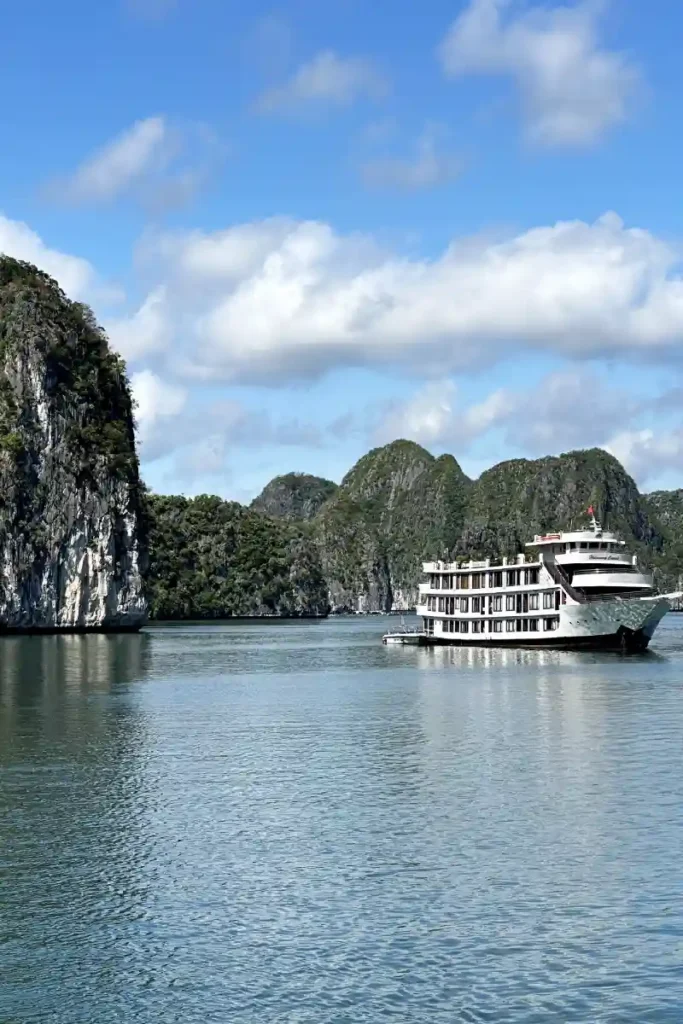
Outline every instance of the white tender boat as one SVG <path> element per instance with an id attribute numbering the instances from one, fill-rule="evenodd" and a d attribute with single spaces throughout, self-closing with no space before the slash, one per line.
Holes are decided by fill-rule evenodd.
<path id="1" fill-rule="evenodd" d="M 603 530 L 590 507 L 590 529 L 539 535 L 525 547 L 530 550 L 512 560 L 425 563 L 423 569 L 430 579 L 421 585 L 417 612 L 423 619 L 422 644 L 603 649 L 645 651 L 659 622 L 682 594 L 655 594 L 652 578 L 639 570 L 636 557 L 625 551 L 625 543 L 612 533 Z"/>
<path id="2" fill-rule="evenodd" d="M 416 630 L 408 630 L 405 626 L 404 617 L 401 615 L 401 630 L 394 632 L 388 632 L 383 636 L 382 641 L 384 644 L 391 645 L 395 644 L 400 645 L 419 645 L 420 641 L 423 636 L 423 632 Z"/>

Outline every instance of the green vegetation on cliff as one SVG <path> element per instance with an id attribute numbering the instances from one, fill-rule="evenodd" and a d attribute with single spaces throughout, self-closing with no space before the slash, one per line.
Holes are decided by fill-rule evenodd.
<path id="1" fill-rule="evenodd" d="M 251 504 L 252 509 L 275 518 L 310 521 L 317 513 L 321 507 L 337 491 L 337 484 L 329 480 L 311 475 L 300 473 L 291 473 L 274 478 Z"/>
<path id="2" fill-rule="evenodd" d="M 652 516 L 661 524 L 664 537 L 663 549 L 655 562 L 661 585 L 669 590 L 679 589 L 683 580 L 683 489 L 678 490 L 651 492 L 644 497 Z"/>
<path id="3" fill-rule="evenodd" d="M 591 504 L 606 528 L 619 533 L 645 564 L 654 567 L 663 586 L 668 586 L 671 567 L 678 557 L 674 536 L 681 537 L 680 527 L 664 528 L 649 503 L 617 460 L 601 449 L 571 452 L 555 457 L 504 462 L 483 473 L 477 481 L 470 481 L 451 456 L 434 457 L 413 442 L 398 441 L 369 453 L 347 474 L 335 496 L 324 505 L 314 523 L 334 608 L 375 610 L 411 606 L 416 598 L 423 560 L 446 557 L 498 557 L 518 554 L 535 533 L 584 526 L 588 524 L 587 509 Z"/>
<path id="4" fill-rule="evenodd" d="M 601 449 L 591 449 L 533 460 L 516 460 L 500 463 L 482 474 L 472 487 L 469 498 L 465 527 L 457 547 L 457 553 L 486 557 L 516 554 L 535 533 L 586 526 L 588 522 L 586 511 L 590 505 L 605 528 L 616 532 L 638 552 L 661 551 L 663 544 L 662 532 L 650 516 L 646 500 L 640 494 L 634 481 L 615 458 Z"/>
<path id="5" fill-rule="evenodd" d="M 327 589 L 316 549 L 302 525 L 275 521 L 232 502 L 208 495 L 189 499 L 181 497 L 149 496 L 150 522 L 150 570 L 148 588 L 151 617 L 158 619 L 212 619 L 239 616 L 319 616 L 328 614 Z"/>
<path id="6" fill-rule="evenodd" d="M 0 449 L 18 460 L 29 449 L 38 425 L 20 411 L 21 397 L 17 390 L 17 370 L 29 361 L 40 360 L 44 393 L 54 418 L 62 421 L 65 441 L 71 448 L 75 467 L 80 475 L 96 476 L 103 470 L 135 484 L 138 472 L 130 391 L 123 360 L 110 350 L 106 336 L 87 306 L 69 300 L 53 279 L 30 264 L 0 255 L 0 363 L 5 364 L 5 372 L 0 379 Z"/>
<path id="7" fill-rule="evenodd" d="M 444 555 L 455 547 L 462 529 L 467 498 L 471 484 L 453 457 L 446 455 L 436 458 L 412 441 L 398 441 L 365 455 L 346 476 L 335 494 L 322 508 L 315 522 L 324 568 L 330 587 L 333 607 L 346 608 L 390 609 L 396 603 L 412 604 L 422 559 Z"/>
<path id="8" fill-rule="evenodd" d="M 4 569 L 0 581 L 0 627 L 24 629 L 136 627 L 145 616 L 141 574 L 146 564 L 145 522 L 135 443 L 132 401 L 123 361 L 109 349 L 107 338 L 86 306 L 70 301 L 48 275 L 29 264 L 0 255 L 0 560 Z"/>

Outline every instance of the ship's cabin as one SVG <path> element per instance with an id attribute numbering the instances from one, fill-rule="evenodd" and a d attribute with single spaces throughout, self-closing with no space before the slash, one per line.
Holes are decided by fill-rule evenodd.
<path id="1" fill-rule="evenodd" d="M 526 547 L 538 552 L 544 561 L 554 561 L 562 570 L 573 587 L 587 596 L 611 595 L 616 596 L 627 593 L 637 593 L 643 596 L 653 592 L 652 578 L 638 569 L 636 556 L 632 556 L 627 552 L 625 542 L 609 531 L 604 531 L 594 518 L 590 529 L 542 535 L 537 535 Z"/>

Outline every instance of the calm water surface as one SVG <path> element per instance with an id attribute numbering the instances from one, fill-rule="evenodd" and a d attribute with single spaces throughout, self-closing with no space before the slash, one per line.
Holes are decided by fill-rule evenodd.
<path id="1" fill-rule="evenodd" d="M 683 1020 L 683 616 L 667 617 L 647 657 L 381 647 L 385 619 L 158 628 L 135 637 L 4 639 L 0 642 L 0 1021 L 4 1024 L 142 1024 L 428 1022 L 678 1022 Z"/>

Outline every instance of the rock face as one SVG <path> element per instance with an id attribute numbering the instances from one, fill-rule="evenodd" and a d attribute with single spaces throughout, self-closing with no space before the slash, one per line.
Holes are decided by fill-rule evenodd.
<path id="1" fill-rule="evenodd" d="M 683 590 L 683 489 L 653 492 L 643 496 L 652 517 L 661 524 L 664 540 L 663 550 L 655 561 L 658 584 L 666 591 Z"/>
<path id="2" fill-rule="evenodd" d="M 217 497 L 203 496 L 194 499 L 166 496 L 150 496 L 149 501 L 150 523 L 150 571 L 148 583 L 151 615 L 158 619 L 214 619 L 234 617 L 323 617 L 329 613 L 327 589 L 318 552 L 305 523 L 293 524 L 273 519 Z"/>
<path id="3" fill-rule="evenodd" d="M 338 489 L 337 484 L 329 480 L 311 475 L 300 473 L 290 473 L 273 479 L 252 503 L 251 508 L 274 518 L 279 518 L 291 521 L 299 520 L 308 521 L 314 518 L 322 506 Z"/>
<path id="4" fill-rule="evenodd" d="M 592 504 L 605 527 L 620 533 L 646 566 L 654 568 L 658 585 L 669 588 L 677 557 L 672 530 L 662 527 L 655 510 L 617 460 L 598 448 L 535 460 L 515 460 L 499 464 L 472 483 L 450 455 L 436 459 L 415 443 L 400 441 L 368 453 L 345 478 L 336 494 L 322 507 L 314 522 L 333 611 L 372 611 L 404 610 L 415 605 L 422 561 L 466 554 L 483 558 L 515 555 L 535 533 L 587 525 L 586 509 Z M 674 501 L 670 518 L 678 524 L 678 504 Z M 683 549 L 678 560 L 683 572 Z"/>
<path id="5" fill-rule="evenodd" d="M 514 460 L 498 464 L 482 474 L 471 489 L 464 528 L 456 550 L 458 554 L 472 553 L 484 557 L 516 554 L 535 533 L 585 526 L 589 523 L 586 511 L 590 504 L 605 528 L 617 532 L 637 552 L 653 555 L 663 549 L 664 535 L 634 481 L 615 458 L 601 449 L 590 449 L 534 460 Z"/>
<path id="6" fill-rule="evenodd" d="M 122 361 L 109 350 L 107 341 L 88 308 L 69 301 L 51 278 L 29 265 L 0 256 L 0 630 L 112 630 L 140 628 L 146 613 L 142 579 L 146 564 L 145 518 L 135 445 L 131 397 Z"/>
<path id="7" fill-rule="evenodd" d="M 660 523 L 671 532 L 672 536 L 683 538 L 683 489 L 652 492 L 644 496 L 646 504 L 659 519 Z"/>
<path id="8" fill-rule="evenodd" d="M 441 557 L 455 546 L 462 530 L 466 500 L 471 484 L 452 456 L 435 457 L 413 442 L 398 441 L 365 455 L 346 476 L 335 495 L 324 505 L 314 521 L 333 611 L 385 611 L 411 608 L 415 605 L 422 559 L 429 557 Z"/>

